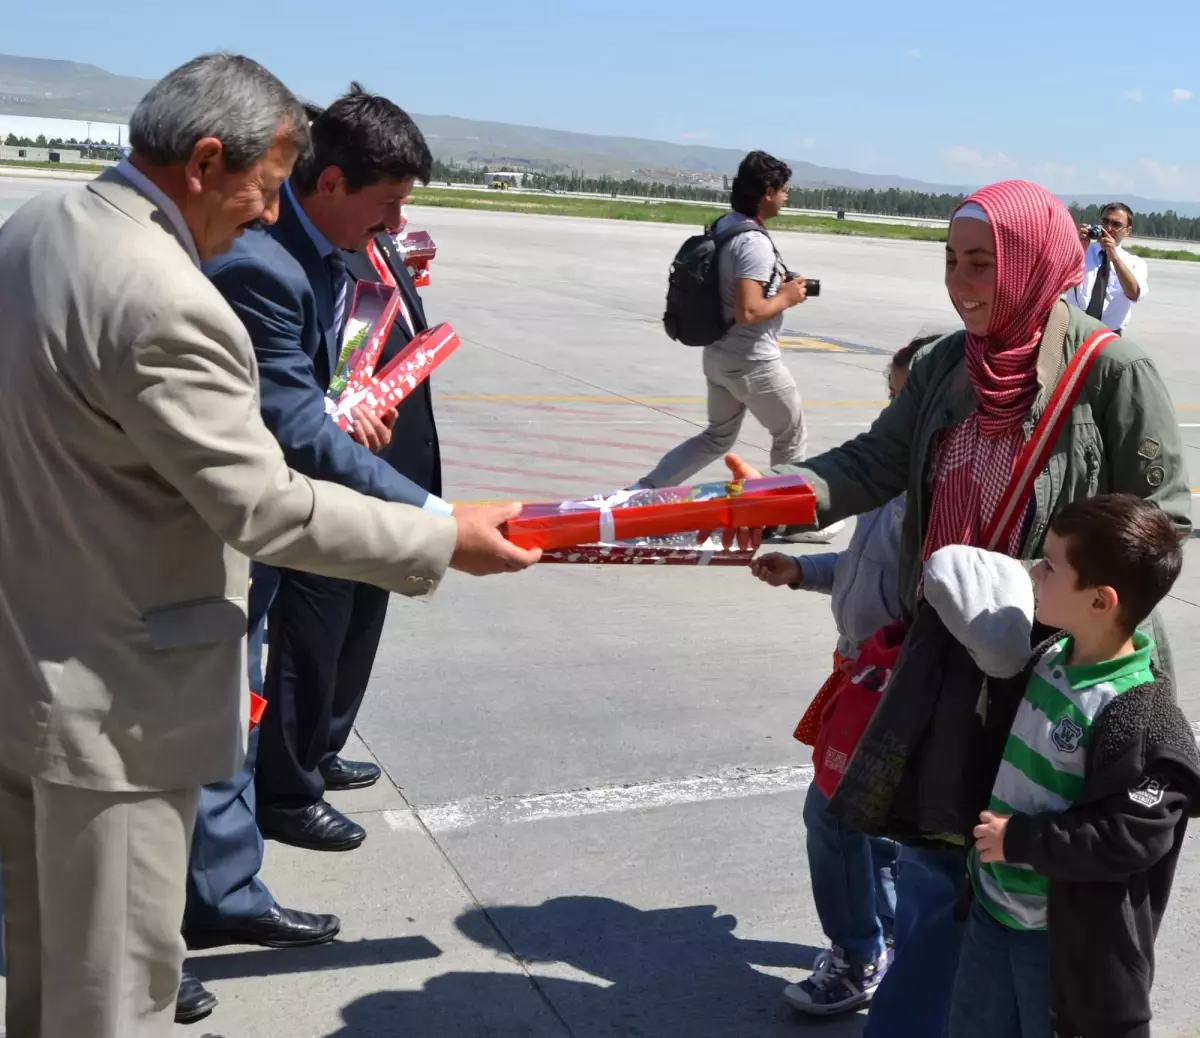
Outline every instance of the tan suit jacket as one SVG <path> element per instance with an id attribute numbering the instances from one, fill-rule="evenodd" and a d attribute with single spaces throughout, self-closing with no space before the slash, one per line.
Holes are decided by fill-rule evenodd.
<path id="1" fill-rule="evenodd" d="M 113 172 L 80 189 L 36 198 L 0 227 L 0 681 L 0 759 L 13 770 L 48 781 L 117 792 L 183 789 L 229 778 L 242 763 L 248 716 L 245 652 L 248 559 L 376 584 L 405 595 L 428 595 L 443 577 L 456 544 L 453 519 L 364 497 L 339 486 L 307 479 L 290 470 L 260 416 L 256 362 L 249 337 L 230 307 L 191 260 L 163 210 Z"/>

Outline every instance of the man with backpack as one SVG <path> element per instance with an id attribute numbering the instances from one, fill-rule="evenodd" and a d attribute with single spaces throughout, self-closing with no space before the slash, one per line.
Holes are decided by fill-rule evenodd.
<path id="1" fill-rule="evenodd" d="M 664 323 L 668 335 L 684 344 L 704 347 L 703 366 L 708 386 L 708 427 L 669 452 L 637 486 L 660 487 L 679 485 L 733 448 L 748 410 L 772 435 L 771 465 L 784 464 L 806 456 L 806 434 L 800 394 L 793 376 L 783 362 L 778 342 L 784 311 L 804 302 L 807 293 L 804 279 L 788 272 L 764 224 L 779 214 L 788 199 L 791 170 L 784 162 L 758 150 L 743 159 L 731 189 L 731 212 L 719 218 L 704 234 L 686 241 L 673 264 Z"/>

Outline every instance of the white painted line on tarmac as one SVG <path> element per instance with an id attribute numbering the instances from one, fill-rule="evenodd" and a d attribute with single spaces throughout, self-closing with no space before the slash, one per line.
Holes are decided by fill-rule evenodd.
<path id="1" fill-rule="evenodd" d="M 674 806 L 693 803 L 767 795 L 804 790 L 810 785 L 813 775 L 812 766 L 790 766 L 762 770 L 732 769 L 711 775 L 675 780 L 507 797 L 465 799 L 440 805 L 417 808 L 415 813 L 408 811 L 388 811 L 384 813 L 385 822 L 394 830 L 410 832 L 419 828 L 418 820 L 432 833 L 463 830 L 480 824 L 505 825 Z"/>
<path id="2" fill-rule="evenodd" d="M 701 802 L 752 797 L 799 791 L 807 788 L 813 782 L 812 766 L 786 766 L 762 770 L 732 769 L 711 775 L 675 780 L 507 797 L 470 798 L 439 805 L 419 807 L 414 811 L 389 810 L 382 813 L 385 821 L 393 831 L 442 833 L 465 830 L 481 824 L 507 825 L 676 806 Z M 1193 734 L 1200 743 L 1200 722 L 1191 722 Z"/>

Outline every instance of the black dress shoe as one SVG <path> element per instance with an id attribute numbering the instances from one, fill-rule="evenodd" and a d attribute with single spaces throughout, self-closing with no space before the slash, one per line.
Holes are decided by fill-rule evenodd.
<path id="1" fill-rule="evenodd" d="M 367 788 L 376 783 L 381 776 L 381 768 L 374 763 L 349 761 L 337 756 L 332 761 L 321 766 L 321 771 L 327 790 L 340 791 Z"/>
<path id="2" fill-rule="evenodd" d="M 177 996 L 175 1022 L 179 1024 L 188 1024 L 196 1022 L 209 1016 L 218 1004 L 217 998 L 207 991 L 195 975 L 184 968 Z"/>
<path id="3" fill-rule="evenodd" d="M 348 851 L 356 848 L 367 838 L 365 829 L 348 818 L 324 800 L 301 809 L 270 809 L 258 815 L 259 828 L 263 836 L 298 848 L 325 851 Z"/>
<path id="4" fill-rule="evenodd" d="M 231 945 L 253 945 L 277 949 L 313 946 L 328 943 L 340 933 L 341 920 L 335 915 L 317 915 L 284 908 L 276 904 L 267 913 L 251 919 L 231 920 L 220 928 L 204 929 L 190 928 L 183 933 L 189 950 L 205 949 Z"/>

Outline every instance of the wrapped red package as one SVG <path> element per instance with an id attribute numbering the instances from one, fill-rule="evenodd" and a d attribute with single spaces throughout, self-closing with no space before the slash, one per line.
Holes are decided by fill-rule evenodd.
<path id="1" fill-rule="evenodd" d="M 786 526 L 810 526 L 815 523 L 816 495 L 808 481 L 797 475 L 781 475 L 743 481 L 726 481 L 668 488 L 620 491 L 606 498 L 526 505 L 519 516 L 505 524 L 504 535 L 519 547 L 552 550 L 670 536 L 699 531 Z"/>
<path id="2" fill-rule="evenodd" d="M 697 535 L 680 535 L 679 540 L 688 539 L 688 544 L 678 543 L 676 538 L 648 538 L 641 541 L 610 544 L 590 544 L 543 552 L 541 563 L 558 564 L 674 566 L 678 565 L 701 566 L 748 566 L 755 554 L 753 550 L 727 549 L 715 538 L 699 545 Z"/>
<path id="3" fill-rule="evenodd" d="M 366 377 L 371 375 L 400 309 L 401 302 L 398 290 L 393 286 L 378 282 L 358 281 L 344 328 L 340 351 L 327 392 L 327 410 L 331 412 L 354 377 Z"/>
<path id="4" fill-rule="evenodd" d="M 382 369 L 374 375 L 362 375 L 356 372 L 336 402 L 336 406 L 331 412 L 338 425 L 346 431 L 352 427 L 351 411 L 354 407 L 365 406 L 375 415 L 397 406 L 460 346 L 460 339 L 449 324 L 443 323 L 416 336 Z"/>

